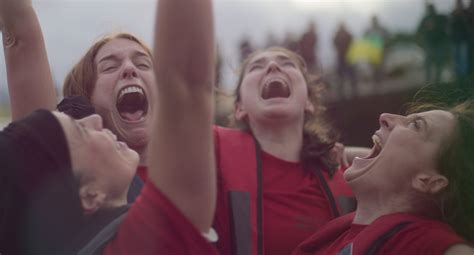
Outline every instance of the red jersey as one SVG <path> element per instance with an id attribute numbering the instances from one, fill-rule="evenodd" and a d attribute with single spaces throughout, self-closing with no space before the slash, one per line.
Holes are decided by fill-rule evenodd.
<path id="1" fill-rule="evenodd" d="M 443 255 L 448 248 L 456 244 L 466 242 L 453 231 L 450 226 L 441 222 L 407 213 L 398 213 L 381 216 L 369 225 L 350 224 L 353 218 L 353 214 L 341 217 L 330 222 L 323 227 L 310 238 L 301 244 L 292 255 L 301 255 L 305 254 L 322 255 L 347 254 L 360 255 L 364 254 L 377 243 L 381 245 L 375 254 L 384 255 L 397 255 L 401 254 L 410 255 Z M 383 243 L 378 243 L 380 237 L 392 232 Z M 394 226 L 400 225 L 406 222 L 405 226 L 397 231 L 393 231 Z"/>
<path id="2" fill-rule="evenodd" d="M 214 131 L 218 174 L 218 188 L 216 213 L 213 226 L 220 236 L 216 246 L 222 254 L 289 254 L 298 244 L 311 235 L 313 231 L 326 222 L 338 215 L 349 212 L 353 207 L 352 192 L 343 179 L 341 170 L 336 171 L 331 178 L 326 170 L 313 171 L 304 171 L 301 164 L 293 162 L 287 162 L 263 152 L 249 133 L 234 129 L 215 127 Z"/>
<path id="3" fill-rule="evenodd" d="M 312 174 L 305 173 L 300 163 L 284 161 L 262 151 L 263 194 L 264 236 L 264 246 L 265 254 L 273 255 L 284 254 L 289 254 L 303 241 L 314 233 L 319 227 L 333 218 L 330 209 L 329 203 L 324 194 L 317 177 Z"/>
<path id="4" fill-rule="evenodd" d="M 111 240 L 104 249 L 103 254 L 109 255 L 132 254 L 181 254 L 185 255 L 190 254 L 218 254 L 215 249 L 201 234 L 183 214 L 175 207 L 173 203 L 150 182 L 146 182 L 141 194 L 129 210 L 125 219 L 122 223 L 114 239 Z"/>
<path id="5" fill-rule="evenodd" d="M 136 174 L 140 177 L 144 184 L 146 182 L 148 178 L 148 174 L 147 167 L 145 166 L 139 166 L 138 165 Z"/>

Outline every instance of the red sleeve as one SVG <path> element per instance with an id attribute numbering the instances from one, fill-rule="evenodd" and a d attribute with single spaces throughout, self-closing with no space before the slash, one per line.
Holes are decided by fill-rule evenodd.
<path id="1" fill-rule="evenodd" d="M 104 250 L 103 254 L 107 255 L 134 254 L 184 254 L 217 254 L 213 245 L 209 243 L 184 215 L 177 209 L 171 201 L 154 186 L 151 182 L 147 182 L 144 187 L 141 194 L 137 199 L 130 209 L 126 218 L 120 227 L 115 238 L 108 243 Z"/>
<path id="2" fill-rule="evenodd" d="M 144 183 L 147 181 L 148 177 L 148 171 L 146 166 L 138 166 L 137 169 L 137 175 L 141 178 Z"/>
<path id="3" fill-rule="evenodd" d="M 448 248 L 456 244 L 463 243 L 467 244 L 468 243 L 459 236 L 447 225 L 439 222 L 432 221 L 416 222 L 408 226 L 403 230 L 398 233 L 385 244 L 379 254 L 405 254 L 428 255 L 443 255 Z"/>

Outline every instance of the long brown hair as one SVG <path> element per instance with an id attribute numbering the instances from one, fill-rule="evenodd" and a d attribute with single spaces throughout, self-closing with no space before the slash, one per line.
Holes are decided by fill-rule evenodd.
<path id="1" fill-rule="evenodd" d="M 83 96 L 90 100 L 92 95 L 97 77 L 96 69 L 96 65 L 94 60 L 99 50 L 107 43 L 115 39 L 126 39 L 138 43 L 150 56 L 152 56 L 150 48 L 138 38 L 131 34 L 127 33 L 119 33 L 105 36 L 100 39 L 91 46 L 85 54 L 66 76 L 63 86 L 63 97 L 72 96 Z"/>
<path id="2" fill-rule="evenodd" d="M 245 70 L 252 58 L 265 51 L 269 51 L 283 53 L 295 62 L 300 70 L 306 82 L 308 90 L 308 97 L 314 107 L 314 112 L 309 112 L 305 113 L 305 117 L 303 131 L 303 145 L 300 156 L 300 160 L 306 170 L 311 171 L 320 168 L 327 169 L 331 175 L 336 168 L 337 164 L 332 157 L 330 153 L 339 136 L 333 127 L 329 124 L 324 115 L 326 109 L 321 99 L 325 87 L 321 80 L 320 76 L 309 73 L 305 62 L 302 57 L 295 53 L 284 48 L 278 47 L 272 47 L 262 51 L 258 51 L 254 52 L 247 57 L 242 64 L 239 71 L 239 79 L 234 94 L 235 98 L 234 105 L 235 107 L 241 100 L 240 90 L 242 82 L 245 76 Z M 248 124 L 236 119 L 234 114 L 231 114 L 230 119 L 231 126 L 240 128 L 244 130 L 250 131 Z"/>

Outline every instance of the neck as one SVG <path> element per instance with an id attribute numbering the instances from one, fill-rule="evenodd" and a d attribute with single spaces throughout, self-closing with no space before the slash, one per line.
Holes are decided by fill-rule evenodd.
<path id="1" fill-rule="evenodd" d="M 148 162 L 147 163 L 148 153 L 147 146 L 143 146 L 141 147 L 132 147 L 131 149 L 135 150 L 139 155 L 139 166 L 147 166 Z"/>
<path id="2" fill-rule="evenodd" d="M 301 123 L 292 123 L 288 125 L 285 125 L 281 123 L 252 123 L 250 124 L 253 135 L 254 135 L 264 151 L 274 156 L 287 161 L 291 161 L 295 162 L 300 160 L 300 153 L 303 143 L 303 124 L 301 120 Z"/>
<path id="3" fill-rule="evenodd" d="M 406 201 L 412 201 L 403 195 L 397 194 L 397 196 L 387 197 L 377 196 L 380 198 L 376 199 L 373 197 L 366 199 L 358 199 L 357 209 L 354 218 L 353 223 L 358 224 L 362 224 L 366 225 L 370 224 L 378 218 L 382 216 L 397 213 L 408 213 L 415 212 L 412 205 Z"/>

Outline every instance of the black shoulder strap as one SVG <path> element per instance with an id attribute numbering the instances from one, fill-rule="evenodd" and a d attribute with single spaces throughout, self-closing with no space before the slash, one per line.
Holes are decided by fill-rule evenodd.
<path id="1" fill-rule="evenodd" d="M 263 208 L 263 189 L 262 164 L 262 160 L 261 149 L 260 145 L 254 136 L 255 147 L 256 149 L 257 178 L 257 243 L 257 250 L 259 255 L 263 255 Z"/>
<path id="2" fill-rule="evenodd" d="M 141 178 L 137 175 L 136 174 L 132 180 L 127 196 L 127 201 L 129 204 L 133 203 L 138 196 L 139 196 L 144 185 L 144 183 Z"/>
<path id="3" fill-rule="evenodd" d="M 330 188 L 320 169 L 316 169 L 316 171 L 315 171 L 318 177 L 322 187 L 329 201 L 330 207 L 334 217 L 339 217 L 340 215 L 340 213 L 337 206 L 336 201 Z"/>
<path id="4" fill-rule="evenodd" d="M 127 214 L 127 211 L 119 216 L 107 225 L 96 235 L 78 252 L 78 255 L 85 255 L 100 254 L 105 244 L 113 238 L 122 222 L 125 218 Z"/>
<path id="5" fill-rule="evenodd" d="M 365 255 L 376 255 L 382 246 L 394 235 L 413 222 L 409 221 L 405 221 L 399 223 L 388 230 L 382 235 L 377 238 L 376 240 L 371 243 L 366 252 Z"/>

